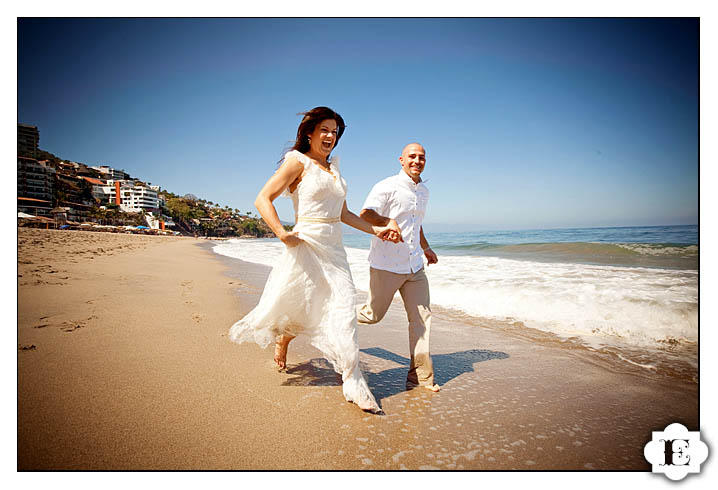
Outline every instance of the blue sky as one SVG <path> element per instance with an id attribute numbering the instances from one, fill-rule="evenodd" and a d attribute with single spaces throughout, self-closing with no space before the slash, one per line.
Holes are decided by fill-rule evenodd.
<path id="1" fill-rule="evenodd" d="M 40 127 L 40 147 L 64 158 L 92 165 L 110 165 L 178 194 L 188 193 L 252 213 L 254 199 L 296 133 L 300 112 L 324 104 L 340 112 L 349 126 L 336 151 L 349 186 L 348 207 L 357 212 L 373 183 L 400 170 L 397 157 L 406 142 L 421 141 L 427 149 L 426 178 L 431 191 L 426 230 L 543 228 L 698 223 L 698 20 L 690 19 L 19 19 L 18 24 L 18 121 Z M 282 220 L 292 221 L 291 203 L 281 198 L 275 201 Z"/>

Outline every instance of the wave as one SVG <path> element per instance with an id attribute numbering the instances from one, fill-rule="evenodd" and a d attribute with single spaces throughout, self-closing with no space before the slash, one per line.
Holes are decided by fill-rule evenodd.
<path id="1" fill-rule="evenodd" d="M 583 242 L 526 243 L 516 244 L 498 244 L 486 242 L 467 244 L 449 244 L 433 246 L 437 251 L 450 255 L 457 255 L 495 257 L 541 261 L 628 266 L 669 268 L 674 269 L 697 269 L 699 253 L 699 245 L 689 244 L 661 243 L 617 243 Z"/>
<path id="2" fill-rule="evenodd" d="M 698 271 L 607 265 L 588 265 L 576 263 L 542 262 L 494 257 L 478 257 L 470 255 L 440 255 L 439 263 L 426 268 L 431 284 L 432 302 L 479 317 L 520 320 L 531 327 L 568 337 L 578 335 L 586 339 L 619 340 L 638 345 L 673 341 L 697 341 Z M 273 266 L 285 247 L 279 242 L 256 240 L 229 240 L 214 247 L 215 252 L 243 260 Z M 369 283 L 368 250 L 347 247 L 347 254 L 353 278 L 358 289 L 366 291 Z M 628 254 L 639 252 L 616 247 Z"/>
<path id="3" fill-rule="evenodd" d="M 698 334 L 698 270 L 699 250 L 696 227 L 671 227 L 667 230 L 655 228 L 647 229 L 522 231 L 494 233 L 428 233 L 427 238 L 439 256 L 439 263 L 426 268 L 431 287 L 432 304 L 446 311 L 504 325 L 519 325 L 520 332 L 539 332 L 607 355 L 625 364 L 651 372 L 673 372 L 677 376 L 694 376 L 696 369 Z M 285 247 L 276 240 L 229 240 L 214 248 L 215 252 L 251 262 L 273 266 Z M 357 290 L 365 292 L 369 284 L 369 235 L 346 235 L 345 240 L 347 256 Z"/>
<path id="4" fill-rule="evenodd" d="M 500 244 L 485 242 L 457 245 L 440 245 L 434 248 L 446 250 L 469 251 L 504 251 L 522 253 L 544 252 L 567 253 L 577 253 L 601 255 L 679 255 L 694 256 L 698 254 L 698 245 L 693 245 L 666 243 L 611 243 L 589 242 L 530 243 L 512 244 Z"/>

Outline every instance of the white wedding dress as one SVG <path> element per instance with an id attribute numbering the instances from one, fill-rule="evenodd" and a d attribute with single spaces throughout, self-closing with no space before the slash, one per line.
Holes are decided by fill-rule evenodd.
<path id="1" fill-rule="evenodd" d="M 354 402 L 365 410 L 376 411 L 380 409 L 359 368 L 359 352 L 356 328 L 355 290 L 342 239 L 341 213 L 346 194 L 346 183 L 339 173 L 338 158 L 333 156 L 330 167 L 331 173 L 324 170 L 302 153 L 294 150 L 285 154 L 285 160 L 289 157 L 296 157 L 305 168 L 304 176 L 293 193 L 284 192 L 292 198 L 297 221 L 294 229 L 303 242 L 295 247 L 287 248 L 270 273 L 262 295 L 256 307 L 230 328 L 230 339 L 238 343 L 252 341 L 263 347 L 275 343 L 277 336 L 285 333 L 291 335 L 304 334 L 310 336 L 312 345 L 320 350 L 343 380 L 343 393 L 347 401 Z"/>

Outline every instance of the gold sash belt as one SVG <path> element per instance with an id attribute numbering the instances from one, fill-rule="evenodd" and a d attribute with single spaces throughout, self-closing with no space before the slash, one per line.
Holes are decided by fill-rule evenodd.
<path id="1" fill-rule="evenodd" d="M 341 221 L 340 217 L 311 217 L 301 216 L 296 219 L 297 223 L 303 222 L 308 223 L 336 223 Z"/>

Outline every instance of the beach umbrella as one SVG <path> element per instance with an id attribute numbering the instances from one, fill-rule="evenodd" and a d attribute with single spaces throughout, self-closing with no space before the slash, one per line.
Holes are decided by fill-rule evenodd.
<path id="1" fill-rule="evenodd" d="M 71 226 L 66 224 L 61 226 L 60 225 L 59 229 L 66 229 L 70 227 Z"/>
<path id="2" fill-rule="evenodd" d="M 22 212 L 18 212 L 18 218 L 34 218 L 34 216 L 32 215 L 27 214 Z"/>

